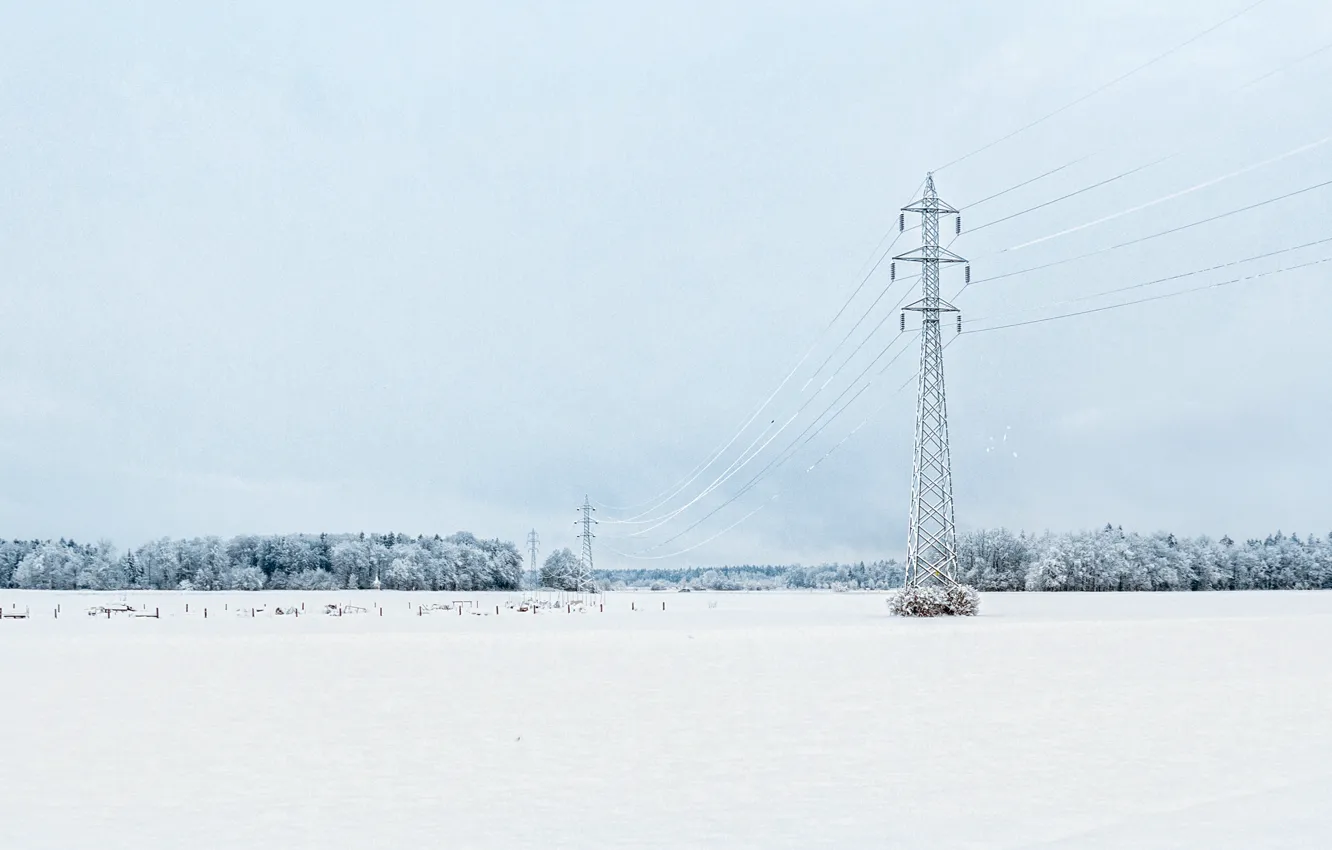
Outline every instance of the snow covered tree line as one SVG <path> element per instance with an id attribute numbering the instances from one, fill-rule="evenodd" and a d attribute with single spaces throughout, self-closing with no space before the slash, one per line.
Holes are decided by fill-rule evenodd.
<path id="1" fill-rule="evenodd" d="M 1178 538 L 1171 533 L 1138 534 L 1108 525 L 1096 531 L 1040 535 L 1014 534 L 1002 529 L 966 533 L 959 538 L 960 581 L 983 591 L 1016 590 L 1039 591 L 1163 591 L 1332 588 L 1332 533 L 1325 537 L 1276 534 L 1239 543 L 1228 537 Z"/>
<path id="2" fill-rule="evenodd" d="M 904 579 L 902 565 L 890 560 L 852 564 L 824 564 L 817 567 L 754 565 L 673 569 L 624 570 L 596 571 L 599 585 L 613 589 L 626 588 L 710 590 L 725 591 L 793 589 L 882 590 L 901 587 Z"/>
<path id="3" fill-rule="evenodd" d="M 1108 525 L 1096 531 L 1033 535 L 1000 529 L 965 532 L 958 537 L 959 582 L 983 591 L 1176 591 L 1332 588 L 1332 533 L 1324 537 L 1277 534 L 1240 543 L 1228 537 L 1179 538 L 1169 533 L 1138 534 Z M 752 566 L 707 568 L 598 571 L 597 578 L 607 586 L 658 589 L 733 590 L 810 589 L 880 590 L 902 587 L 903 565 L 891 560 L 868 564 L 827 564 L 816 567 L 788 566 Z"/>
<path id="4" fill-rule="evenodd" d="M 523 560 L 514 544 L 461 532 L 445 538 L 396 534 L 239 536 L 231 538 L 162 539 L 119 554 L 110 543 L 82 544 L 71 541 L 0 541 L 0 587 L 111 590 L 140 588 L 222 590 L 369 588 L 377 575 L 384 588 L 411 590 L 464 590 L 519 589 L 524 583 Z M 966 532 L 959 537 L 959 581 L 985 591 L 1144 591 L 1332 588 L 1332 536 L 1273 535 L 1240 543 L 1225 537 L 1178 538 L 1170 533 L 1136 534 L 1108 525 L 1096 531 L 1033 535 L 1000 529 Z M 892 560 L 867 564 L 753 565 L 680 569 L 598 570 L 594 574 L 598 587 L 713 590 L 831 589 L 836 590 L 886 590 L 902 586 L 902 566 Z M 567 589 L 578 557 L 567 549 L 550 555 L 537 578 L 542 586 Z"/>
<path id="5" fill-rule="evenodd" d="M 446 538 L 402 535 L 338 534 L 210 537 L 182 540 L 162 539 L 119 554 L 108 541 L 90 545 L 65 540 L 0 542 L 0 587 L 107 590 L 137 589 L 252 590 L 271 589 L 318 590 L 371 587 L 377 576 L 383 588 L 406 590 L 506 590 L 520 587 L 524 563 L 514 543 L 481 539 L 462 531 Z"/>

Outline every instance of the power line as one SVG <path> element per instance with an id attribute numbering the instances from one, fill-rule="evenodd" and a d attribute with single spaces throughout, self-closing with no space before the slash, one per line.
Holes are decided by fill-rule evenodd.
<path id="1" fill-rule="evenodd" d="M 737 474 L 765 449 L 774 440 L 790 426 L 833 380 L 845 370 L 856 356 L 876 335 L 905 299 L 906 293 L 881 319 L 819 387 L 797 409 L 777 430 L 773 435 L 755 450 L 750 451 L 768 429 L 759 435 L 726 470 L 686 503 L 664 514 L 648 519 L 642 519 L 650 510 L 631 519 L 612 521 L 619 525 L 648 525 L 648 527 L 629 533 L 628 537 L 641 536 L 657 529 L 700 501 Z M 875 300 L 810 379 L 806 383 L 806 387 L 863 322 L 887 292 L 889 287 L 885 287 L 884 291 Z"/>
<path id="2" fill-rule="evenodd" d="M 831 319 L 819 333 L 805 352 L 777 386 L 738 428 L 733 435 L 702 464 L 698 466 L 682 481 L 647 502 L 636 504 L 629 508 L 611 508 L 617 510 L 634 509 L 650 503 L 648 508 L 632 517 L 614 522 L 636 521 L 656 510 L 682 492 L 719 459 L 735 442 L 740 436 L 771 403 L 797 372 L 849 307 L 901 237 L 900 228 L 898 233 Z M 866 262 L 872 259 L 892 231 L 891 227 L 884 234 Z"/>
<path id="3" fill-rule="evenodd" d="M 1311 267 L 1332 261 L 1332 256 L 1296 265 L 1203 285 L 1174 292 L 1161 294 L 1110 305 L 1019 322 L 976 329 L 969 329 L 964 332 L 968 334 L 981 333 L 1044 323 L 1074 317 L 1104 312 L 1115 309 L 1157 301 L 1254 280 Z"/>
<path id="4" fill-rule="evenodd" d="M 639 560 L 662 560 L 678 557 L 693 551 L 712 542 L 746 521 L 761 511 L 778 498 L 779 493 L 773 495 L 769 500 L 711 536 L 697 543 L 674 552 L 668 554 L 652 555 L 637 555 L 620 551 L 609 546 L 603 547 L 613 553 L 627 558 Z"/>
<path id="5" fill-rule="evenodd" d="M 629 521 L 618 524 L 632 524 L 647 525 L 648 527 L 629 533 L 628 537 L 642 536 L 662 526 L 714 491 L 732 477 L 767 445 L 771 439 L 754 451 L 754 446 L 766 435 L 776 420 L 771 420 L 769 424 L 740 454 L 723 472 L 687 503 L 663 515 L 640 521 Z"/>
<path id="6" fill-rule="evenodd" d="M 1133 175 L 1166 161 L 1178 155 L 1177 152 L 1136 167 L 1077 190 L 986 223 L 968 228 L 970 234 L 1030 213 L 1085 193 Z"/>
<path id="7" fill-rule="evenodd" d="M 968 159 L 1018 135 L 1036 126 L 1101 93 L 1163 60 L 1266 2 L 1266 0 L 1258 0 L 1252 4 L 1142 64 L 1031 122 L 935 169 L 937 173 Z"/>
<path id="8" fill-rule="evenodd" d="M 1267 72 L 1240 86 L 1236 91 L 1242 91 L 1255 86 L 1264 81 L 1332 48 L 1332 42 L 1328 43 L 1285 64 Z"/>
<path id="9" fill-rule="evenodd" d="M 637 555 L 620 551 L 609 547 L 604 547 L 622 557 L 643 560 L 659 560 L 671 558 L 686 554 L 712 542 L 746 521 L 778 499 L 785 490 L 780 490 L 771 496 L 769 500 L 711 536 L 697 543 L 672 553 L 664 555 Z M 835 421 L 873 382 L 863 387 L 849 399 L 821 426 L 813 433 L 807 436 L 777 467 L 783 465 L 802 448 L 814 439 Z M 850 439 L 888 405 L 886 401 L 807 469 L 806 473 L 811 472 L 838 448 Z M 761 477 L 749 484 L 713 511 L 713 515 L 733 503 L 752 489 L 751 484 L 756 486 Z M 881 376 L 906 350 L 905 348 L 891 359 L 875 376 Z M 898 396 L 905 385 L 891 395 Z M 704 516 L 696 525 L 709 518 Z"/>
<path id="10" fill-rule="evenodd" d="M 1024 308 L 986 316 L 971 318 L 971 322 L 982 322 L 1006 316 L 1037 311 L 1095 299 L 1190 277 L 1259 260 L 1265 259 L 1332 242 L 1332 236 L 1299 245 L 1276 250 L 1203 268 L 1126 286 L 1072 298 L 1064 299 L 1028 308 Z"/>
<path id="11" fill-rule="evenodd" d="M 809 396 L 769 439 L 751 453 L 750 451 L 767 430 L 760 434 L 723 473 L 686 504 L 664 515 L 646 521 L 627 520 L 619 521 L 615 524 L 640 524 L 651 523 L 650 527 L 630 533 L 629 537 L 641 536 L 658 528 L 704 498 L 731 478 L 762 452 L 773 440 L 788 428 L 835 378 L 843 372 L 855 357 L 900 307 L 909 293 L 908 290 L 853 350 L 813 394 Z M 863 372 L 852 381 L 852 386 L 862 376 Z M 870 366 L 882 356 L 884 352 L 880 352 Z"/>
<path id="12" fill-rule="evenodd" d="M 1063 259 L 974 281 L 971 286 L 1021 275 L 1085 259 L 1176 233 L 1292 198 L 1319 189 L 1332 185 L 1332 179 L 1315 184 L 1275 197 L 1182 225 L 1157 232 L 1076 256 Z"/>
<path id="13" fill-rule="evenodd" d="M 766 448 L 772 441 L 789 427 L 818 396 L 837 375 L 841 374 L 854 358 L 877 333 L 892 315 L 901 305 L 909 292 L 899 300 L 892 310 L 888 311 L 879 322 L 853 350 L 836 370 L 829 377 L 783 424 L 775 433 L 756 450 L 751 453 L 742 453 L 743 462 L 738 459 L 738 467 L 735 463 L 699 494 L 688 503 L 680 508 L 668 514 L 658 518 L 660 521 L 647 528 L 625 535 L 631 537 L 641 536 L 658 528 L 704 498 L 736 474 Z M 860 379 L 888 350 L 897 338 L 893 339 L 865 368 L 862 372 L 853 379 L 846 389 L 817 417 L 796 438 L 797 441 L 832 408 Z M 890 363 L 896 360 L 895 356 Z"/>
<path id="14" fill-rule="evenodd" d="M 1225 181 L 1322 146 L 1332 140 L 1332 136 L 1325 137 L 1241 168 L 1136 206 L 1005 249 L 997 253 L 1004 253 L 1024 249 L 1063 236 L 1089 228 L 1178 198 L 1215 185 Z"/>
<path id="15" fill-rule="evenodd" d="M 801 441 L 829 411 L 833 409 L 868 371 L 882 358 L 901 337 L 896 337 L 861 371 L 848 387 L 831 402 L 825 410 L 821 413 L 776 456 L 746 482 L 734 495 L 676 534 L 643 551 L 650 552 L 665 546 L 691 531 L 748 492 L 769 474 L 784 465 L 795 452 L 791 451 L 793 446 L 797 452 Z M 815 436 L 833 422 L 835 417 L 823 423 L 815 433 Z M 906 351 L 905 346 L 885 367 L 893 362 Z M 870 384 L 859 389 L 858 395 L 866 390 Z"/>
<path id="16" fill-rule="evenodd" d="M 961 206 L 961 210 L 967 210 L 983 204 L 1052 175 L 1084 161 L 1093 155 L 1088 154 L 1059 166 L 1034 177 L 1023 181 L 999 192 Z M 913 225 L 913 230 L 920 225 Z"/>

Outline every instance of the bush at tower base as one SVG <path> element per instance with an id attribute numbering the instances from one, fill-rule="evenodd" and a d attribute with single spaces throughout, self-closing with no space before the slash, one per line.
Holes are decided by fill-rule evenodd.
<path id="1" fill-rule="evenodd" d="M 896 616 L 910 617 L 975 616 L 979 609 L 979 595 L 975 589 L 964 585 L 952 585 L 946 588 L 930 586 L 904 588 L 889 598 L 888 603 L 891 613 Z"/>

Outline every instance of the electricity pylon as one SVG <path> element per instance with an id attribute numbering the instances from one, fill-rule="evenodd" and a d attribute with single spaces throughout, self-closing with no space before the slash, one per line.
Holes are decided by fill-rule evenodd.
<path id="1" fill-rule="evenodd" d="M 579 593 L 594 590 L 592 541 L 594 537 L 592 528 L 598 521 L 591 516 L 595 509 L 586 495 L 585 501 L 581 508 L 582 518 L 574 523 L 582 522 L 583 530 L 581 535 L 582 541 L 582 553 L 576 567 L 575 580 L 575 590 Z"/>
<path id="2" fill-rule="evenodd" d="M 537 556 L 540 541 L 538 533 L 533 528 L 527 536 L 527 544 L 529 548 L 530 556 L 530 569 L 535 575 L 538 571 Z"/>
<path id="3" fill-rule="evenodd" d="M 967 261 L 939 244 L 939 218 L 941 214 L 960 215 L 958 210 L 938 198 L 932 173 L 927 176 L 922 197 L 902 210 L 921 215 L 922 246 L 893 259 L 921 264 L 922 298 L 903 309 L 921 313 L 922 324 L 912 483 L 905 582 L 907 588 L 932 584 L 954 586 L 957 567 L 955 513 L 950 458 L 940 320 L 941 312 L 957 312 L 957 308 L 940 298 L 940 263 L 963 263 Z"/>

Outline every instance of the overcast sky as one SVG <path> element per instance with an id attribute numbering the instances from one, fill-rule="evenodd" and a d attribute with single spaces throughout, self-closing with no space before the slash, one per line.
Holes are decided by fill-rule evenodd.
<path id="1" fill-rule="evenodd" d="M 925 173 L 1039 118 L 1205 30 L 1252 0 L 964 3 L 470 3 L 6 4 L 0 55 L 0 536 L 144 541 L 157 536 L 324 531 L 472 532 L 519 541 L 535 526 L 548 549 L 574 543 L 575 509 L 586 493 L 608 505 L 636 504 L 672 487 L 728 439 L 813 344 L 815 352 L 726 455 L 651 516 L 675 511 L 721 474 L 773 419 L 769 436 L 808 400 L 806 411 L 733 478 L 647 536 L 603 521 L 597 566 L 777 562 L 900 556 L 905 547 L 914 408 L 915 349 L 902 356 L 829 427 L 747 494 L 669 544 L 664 543 L 737 492 L 897 335 L 900 279 L 814 382 L 805 380 L 889 283 L 886 262 L 829 332 L 823 333 Z M 1103 525 L 1239 536 L 1332 530 L 1330 263 L 1173 299 L 959 339 L 945 352 L 959 526 L 1067 530 Z M 1007 250 L 1231 173 L 1332 135 L 1332 50 L 1293 62 L 1332 40 L 1332 6 L 1312 0 L 1268 0 L 1233 22 L 1061 114 L 937 174 L 940 195 L 960 207 L 1085 156 L 1078 164 L 968 210 L 955 250 L 971 259 L 976 280 L 1084 254 L 1332 179 L 1332 144 L 1312 148 L 1191 193 L 1030 247 Z M 1332 237 L 1332 186 L 1155 240 L 969 288 L 958 300 L 970 328 L 1082 309 L 1332 257 L 1332 243 L 1075 305 L 1040 306 Z M 979 226 L 1171 155 L 1151 168 L 989 228 Z M 762 505 L 748 521 L 679 557 L 637 562 L 609 551 L 666 555 L 705 541 Z M 878 332 L 840 373 L 845 356 L 886 316 Z M 812 473 L 805 469 L 882 407 Z M 943 292 L 957 292 L 961 271 L 949 269 Z"/>

